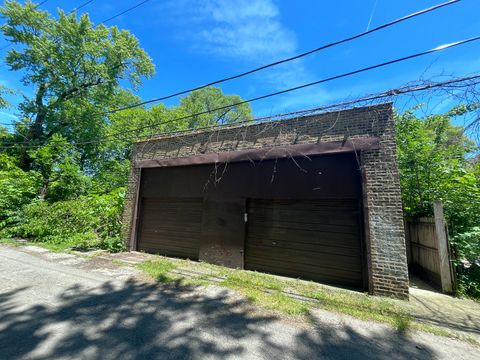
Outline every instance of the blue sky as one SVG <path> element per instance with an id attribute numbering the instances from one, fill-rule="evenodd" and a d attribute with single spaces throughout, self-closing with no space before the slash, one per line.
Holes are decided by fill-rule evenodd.
<path id="1" fill-rule="evenodd" d="M 383 23 L 444 1 L 440 0 L 340 0 L 333 1 L 293 0 L 153 0 L 107 24 L 130 30 L 139 38 L 142 46 L 150 55 L 156 65 L 156 76 L 146 81 L 137 94 L 144 99 L 153 98 L 195 86 L 314 48 L 326 43 L 352 35 Z M 459 3 L 416 18 L 356 41 L 335 47 L 308 57 L 241 79 L 222 84 L 223 91 L 228 94 L 238 94 L 244 98 L 254 97 L 407 55 L 480 34 L 480 0 L 464 0 Z M 322 105 L 395 87 L 417 79 L 422 75 L 426 78 L 444 73 L 458 76 L 480 71 L 480 41 L 436 54 L 298 91 L 252 104 L 255 115 L 261 116 Z M 79 11 L 89 13 L 94 22 L 98 22 L 136 4 L 141 0 L 96 0 Z M 34 89 L 23 88 L 19 82 L 19 74 L 9 72 L 5 66 L 0 71 L 0 84 L 19 89 L 29 95 Z M 49 0 L 42 8 L 55 13 L 58 7 L 68 11 L 86 1 Z M 0 113 L 0 121 L 7 121 L 15 109 Z M 170 105 L 178 104 L 178 98 L 166 103 Z M 447 107 L 450 101 L 443 101 L 443 106 Z"/>

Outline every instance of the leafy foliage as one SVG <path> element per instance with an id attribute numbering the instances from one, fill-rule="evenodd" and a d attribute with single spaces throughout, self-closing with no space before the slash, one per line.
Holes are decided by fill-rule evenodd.
<path id="1" fill-rule="evenodd" d="M 180 108 L 184 110 L 187 115 L 191 115 L 209 111 L 209 113 L 195 116 L 187 120 L 188 128 L 192 128 L 220 124 L 227 124 L 239 121 L 247 121 L 252 119 L 251 109 L 249 104 L 243 104 L 230 108 L 220 110 L 212 111 L 214 109 L 225 107 L 241 102 L 242 100 L 238 95 L 223 96 L 220 88 L 214 87 L 209 87 L 204 89 L 192 92 L 188 97 L 181 99 Z"/>
<path id="2" fill-rule="evenodd" d="M 15 93 L 10 89 L 9 89 L 2 85 L 0 85 L 0 108 L 6 108 L 10 106 L 9 102 L 5 99 L 5 95 L 11 94 Z"/>
<path id="3" fill-rule="evenodd" d="M 450 240 L 457 253 L 455 264 L 459 270 L 457 277 L 458 286 L 461 293 L 480 299 L 480 227 L 474 227 L 471 230 L 455 236 Z"/>
<path id="4" fill-rule="evenodd" d="M 37 191 L 41 181 L 41 177 L 39 173 L 32 171 L 25 172 L 17 166 L 16 159 L 5 154 L 0 153 L 0 229 L 13 224 L 19 219 L 18 210 L 31 201 L 36 197 Z"/>
<path id="5" fill-rule="evenodd" d="M 468 154 L 475 150 L 475 144 L 463 134 L 463 128 L 452 126 L 450 115 L 435 115 L 422 119 L 416 117 L 413 110 L 397 116 L 396 126 L 397 136 L 398 160 L 401 177 L 402 197 L 405 213 L 411 217 L 432 215 L 432 202 L 439 199 L 443 202 L 450 229 L 453 234 L 461 232 L 480 223 L 480 188 L 471 163 L 467 160 Z"/>
<path id="6" fill-rule="evenodd" d="M 99 247 L 114 251 L 123 250 L 123 244 L 120 237 L 121 225 L 121 214 L 124 196 L 124 189 L 118 189 L 111 193 L 98 196 L 93 195 L 80 197 L 74 200 L 58 201 L 52 204 L 40 200 L 34 201 L 24 207 L 21 216 L 21 222 L 16 226 L 9 229 L 10 235 L 20 236 L 33 239 L 35 241 L 44 242 L 56 245 L 60 248 L 73 246 L 83 248 Z"/>
<path id="7" fill-rule="evenodd" d="M 452 126 L 452 119 L 456 116 L 460 116 L 478 107 L 460 105 L 443 115 L 435 115 L 424 118 L 416 117 L 413 110 L 398 116 L 396 121 L 398 156 L 404 211 L 408 217 L 433 216 L 432 202 L 439 199 L 443 202 L 449 229 L 452 246 L 455 250 L 455 264 L 458 270 L 457 278 L 459 292 L 474 297 L 480 297 L 480 267 L 476 265 L 480 260 L 480 187 L 479 164 L 472 160 L 470 155 L 476 148 L 475 143 L 463 134 L 463 127 Z"/>
<path id="8" fill-rule="evenodd" d="M 94 26 L 86 13 L 78 19 L 75 12 L 67 14 L 60 10 L 57 19 L 28 1 L 23 5 L 17 1 L 6 1 L 0 9 L 0 15 L 6 20 L 0 29 L 9 41 L 20 46 L 11 49 L 6 56 L 6 62 L 10 69 L 20 73 L 24 84 L 36 89 L 34 95 L 24 100 L 19 106 L 19 111 L 27 121 L 25 130 L 18 139 L 25 139 L 32 143 L 45 143 L 55 134 L 60 135 L 70 142 L 81 142 L 94 136 L 101 136 L 108 123 L 108 118 L 103 111 L 115 105 L 121 82 L 128 81 L 134 90 L 141 84 L 142 78 L 153 76 L 154 68 L 150 58 L 139 45 L 138 39 L 127 31 L 102 25 Z M 80 149 L 82 165 L 94 156 L 97 150 L 95 144 L 89 144 Z M 31 161 L 24 155 L 21 166 L 26 169 Z"/>
<path id="9" fill-rule="evenodd" d="M 78 159 L 79 155 L 72 146 L 70 146 L 62 136 L 55 134 L 47 145 L 29 151 L 30 158 L 33 159 L 32 168 L 42 175 L 42 186 L 40 190 L 40 198 L 55 201 L 72 199 L 84 194 L 88 185 L 89 179 L 83 173 L 80 168 Z"/>

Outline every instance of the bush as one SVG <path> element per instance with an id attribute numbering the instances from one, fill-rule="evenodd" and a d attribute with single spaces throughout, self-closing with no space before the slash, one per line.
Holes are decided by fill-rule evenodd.
<path id="1" fill-rule="evenodd" d="M 30 238 L 36 241 L 49 243 L 59 248 L 73 247 L 78 248 L 102 248 L 111 251 L 119 251 L 123 249 L 123 244 L 121 240 L 121 214 L 123 206 L 124 192 L 121 188 L 107 194 L 84 196 L 74 200 L 59 201 L 52 204 L 41 200 L 36 200 L 24 207 L 21 216 L 21 222 L 9 230 L 10 235 Z"/>
<path id="2" fill-rule="evenodd" d="M 469 231 L 455 236 L 451 239 L 451 243 L 455 251 L 455 264 L 457 267 L 457 280 L 459 293 L 479 299 L 480 299 L 480 227 L 474 227 Z"/>
<path id="3" fill-rule="evenodd" d="M 18 168 L 15 163 L 4 154 L 0 154 L 0 229 L 13 225 L 17 222 L 20 209 L 34 199 L 37 195 L 38 188 L 41 180 L 39 174 L 33 171 L 25 172 Z"/>

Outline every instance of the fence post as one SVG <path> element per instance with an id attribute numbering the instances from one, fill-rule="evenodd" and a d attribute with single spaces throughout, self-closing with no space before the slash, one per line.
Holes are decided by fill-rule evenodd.
<path id="1" fill-rule="evenodd" d="M 442 292 L 448 293 L 453 291 L 453 280 L 451 274 L 451 265 L 449 257 L 448 241 L 444 216 L 443 207 L 442 203 L 439 201 L 435 201 L 433 205 L 435 224 L 435 230 L 438 243 L 437 245 L 438 249 L 438 253 L 440 262 L 440 273 Z"/>

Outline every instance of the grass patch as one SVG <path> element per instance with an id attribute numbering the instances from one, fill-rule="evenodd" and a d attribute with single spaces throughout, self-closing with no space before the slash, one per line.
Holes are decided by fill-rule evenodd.
<path id="1" fill-rule="evenodd" d="M 395 304 L 388 298 L 373 297 L 363 293 L 356 293 L 335 289 L 326 288 L 314 283 L 306 284 L 294 285 L 294 290 L 303 296 L 317 300 L 319 307 L 332 311 L 347 314 L 365 320 L 370 320 L 387 323 L 393 326 L 399 331 L 405 332 L 410 326 L 413 319 L 406 311 Z"/>
<path id="2" fill-rule="evenodd" d="M 271 290 L 280 291 L 285 290 L 286 284 L 277 278 L 264 274 L 254 272 L 250 272 L 238 270 L 234 270 L 229 274 L 227 274 L 226 279 L 222 283 L 222 285 L 227 287 L 239 289 L 255 289 L 262 290 L 266 289 Z"/>
<path id="3" fill-rule="evenodd" d="M 157 260 L 147 261 L 136 266 L 160 282 L 179 282 L 191 285 L 216 285 L 232 289 L 243 295 L 250 301 L 264 308 L 272 310 L 291 316 L 302 316 L 308 321 L 313 321 L 309 313 L 312 309 L 319 308 L 334 312 L 345 314 L 364 320 L 386 323 L 390 325 L 400 332 L 405 332 L 412 330 L 427 332 L 432 334 L 460 339 L 478 345 L 476 339 L 463 337 L 446 329 L 432 325 L 415 322 L 414 318 L 410 315 L 407 308 L 401 306 L 401 302 L 387 298 L 371 296 L 365 293 L 354 292 L 306 281 L 284 278 L 251 271 L 231 269 L 215 265 L 187 260 L 171 259 L 159 256 Z M 295 294 L 311 301 L 305 301 L 289 296 L 288 294 Z M 180 273 L 190 274 L 184 276 Z"/>
<path id="4" fill-rule="evenodd" d="M 19 246 L 24 245 L 18 241 L 18 240 L 10 238 L 0 238 L 0 244 L 2 244 L 12 246 Z"/>
<path id="5" fill-rule="evenodd" d="M 118 259 L 114 259 L 110 262 L 112 262 L 112 264 L 119 266 L 128 266 L 131 265 L 127 262 L 123 260 Z"/>
<path id="6" fill-rule="evenodd" d="M 178 280 L 179 278 L 169 273 L 176 268 L 176 266 L 173 261 L 165 259 L 161 259 L 159 260 L 153 260 L 147 261 L 137 265 L 137 267 L 145 272 L 157 281 L 163 283 L 170 282 Z"/>
<path id="7" fill-rule="evenodd" d="M 171 259 L 160 257 L 156 260 L 143 263 L 137 266 L 159 282 L 180 281 L 185 284 L 200 285 L 207 285 L 214 284 L 232 289 L 242 294 L 251 301 L 260 305 L 265 308 L 273 310 L 289 315 L 306 315 L 311 308 L 317 307 L 336 312 L 347 314 L 365 320 L 371 320 L 389 323 L 400 331 L 405 331 L 410 327 L 411 319 L 405 312 L 398 308 L 388 299 L 372 297 L 366 294 L 358 293 L 327 287 L 311 282 L 283 278 L 266 274 L 243 270 L 236 270 L 210 264 L 195 262 L 187 260 Z M 315 301 L 309 302 L 300 300 L 287 295 L 287 293 L 293 293 Z M 194 276 L 185 276 L 170 273 L 175 269 L 179 272 L 183 271 L 197 274 Z M 212 277 L 218 280 L 213 282 Z"/>
<path id="8" fill-rule="evenodd" d="M 13 238 L 1 238 L 0 243 L 12 246 L 19 246 L 32 245 L 42 247 L 47 249 L 53 252 L 67 252 L 71 249 L 74 244 L 73 242 L 44 242 L 28 240 L 19 241 L 19 239 Z"/>
<path id="9" fill-rule="evenodd" d="M 219 285 L 236 290 L 246 296 L 249 300 L 262 306 L 268 309 L 274 310 L 289 315 L 303 315 L 307 313 L 309 309 L 308 305 L 301 301 L 292 298 L 286 295 L 282 292 L 286 287 L 285 283 L 279 279 L 272 276 L 249 271 L 233 270 Z"/>
<path id="10" fill-rule="evenodd" d="M 72 248 L 74 248 L 76 244 L 73 242 L 67 242 L 69 241 L 61 242 L 51 242 L 45 241 L 47 242 L 32 241 L 34 242 L 29 242 L 30 245 L 33 245 L 42 247 L 54 252 L 68 252 L 72 250 Z"/>

